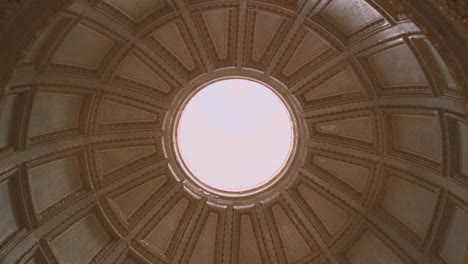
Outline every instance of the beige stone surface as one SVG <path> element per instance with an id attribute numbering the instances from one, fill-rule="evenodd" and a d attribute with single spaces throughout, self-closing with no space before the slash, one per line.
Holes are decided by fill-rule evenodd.
<path id="1" fill-rule="evenodd" d="M 101 110 L 100 121 L 101 124 L 123 123 L 142 122 L 151 122 L 157 120 L 158 116 L 153 113 L 148 112 L 137 108 L 120 103 L 108 100 L 103 103 Z"/>
<path id="2" fill-rule="evenodd" d="M 96 31 L 82 24 L 77 24 L 70 32 L 57 50 L 52 60 L 52 63 L 80 67 L 93 70 L 98 68 L 98 67 L 113 44 L 112 40 Z"/>
<path id="3" fill-rule="evenodd" d="M 13 198 L 12 189 L 10 180 L 5 180 L 0 183 L 0 205 L 1 203 L 0 212 L 2 223 L 0 226 L 0 241 L 4 243 L 6 239 L 10 236 L 16 231 L 20 228 L 14 208 L 15 206 Z"/>
<path id="4" fill-rule="evenodd" d="M 188 205 L 188 200 L 182 200 L 176 204 L 160 221 L 148 235 L 145 239 L 155 247 L 163 254 L 167 251 L 169 244 L 172 239 L 178 224 L 182 216 Z"/>
<path id="5" fill-rule="evenodd" d="M 441 248 L 440 254 L 444 260 L 448 263 L 463 263 L 463 254 L 466 249 L 468 245 L 468 213 L 462 209 L 458 208 L 455 208 L 451 215 L 447 232 L 447 234 Z"/>
<path id="6" fill-rule="evenodd" d="M 456 89 L 457 85 L 455 79 L 454 81 L 453 75 L 450 71 L 446 63 L 439 53 L 429 41 L 427 41 L 427 44 L 431 50 L 432 54 L 433 54 L 440 69 L 443 75 L 444 86 L 445 85 L 446 85 L 448 89 Z"/>
<path id="7" fill-rule="evenodd" d="M 152 194 L 157 191 L 166 180 L 165 176 L 161 176 L 157 178 L 143 184 L 134 189 L 130 190 L 112 200 L 122 212 L 127 219 L 146 201 L 147 201 Z"/>
<path id="8" fill-rule="evenodd" d="M 389 48 L 371 57 L 370 62 L 379 76 L 382 84 L 385 87 L 403 86 L 405 85 L 410 86 L 414 85 L 415 86 L 419 85 L 422 86 L 429 85 L 423 71 L 415 56 L 407 45 L 400 45 L 398 46 Z"/>
<path id="9" fill-rule="evenodd" d="M 299 186 L 299 191 L 303 196 L 307 203 L 325 227 L 330 234 L 335 235 L 344 225 L 348 217 L 347 213 L 341 208 L 336 205 L 325 198 L 322 195 L 303 185 Z"/>
<path id="10" fill-rule="evenodd" d="M 305 98 L 308 100 L 312 100 L 321 99 L 353 92 L 358 92 L 363 90 L 362 85 L 355 75 L 351 69 L 348 69 L 327 80 L 305 94 Z"/>
<path id="11" fill-rule="evenodd" d="M 460 166 L 460 170 L 464 175 L 468 176 L 468 128 L 468 124 L 464 123 L 460 123 L 458 129 L 459 129 L 460 141 L 460 158 L 461 164 L 458 166 Z"/>
<path id="12" fill-rule="evenodd" d="M 411 152 L 415 154 L 424 156 L 435 161 L 440 162 L 443 154 L 442 151 L 442 142 L 439 141 L 441 137 L 439 119 L 435 116 L 402 115 L 393 115 L 394 147 L 400 149 Z"/>
<path id="13" fill-rule="evenodd" d="M 117 75 L 120 77 L 126 78 L 133 81 L 144 84 L 144 85 L 148 85 L 164 92 L 167 92 L 170 88 L 168 84 L 159 76 L 147 65 L 137 57 L 134 55 L 130 55 L 123 63 L 120 69 L 118 70 Z"/>
<path id="14" fill-rule="evenodd" d="M 14 121 L 15 105 L 16 101 L 17 103 L 18 96 L 14 95 L 7 97 L 6 102 L 4 103 L 2 111 L 0 115 L 0 149 L 7 147 L 12 144 L 11 139 L 12 134 L 13 136 L 14 131 L 12 131 L 12 126 Z"/>
<path id="15" fill-rule="evenodd" d="M 156 31 L 152 36 L 166 49 L 182 63 L 187 70 L 192 70 L 195 66 L 191 55 L 181 34 L 178 26 L 174 22 L 164 26 Z"/>
<path id="16" fill-rule="evenodd" d="M 239 262 L 242 263 L 250 262 L 253 263 L 261 263 L 261 260 L 259 251 L 252 226 L 252 224 L 249 216 L 245 215 L 241 219 L 241 229 L 242 231 L 240 235 L 240 240 L 239 245 L 240 243 Z"/>
<path id="17" fill-rule="evenodd" d="M 112 149 L 106 149 L 99 151 L 99 154 L 100 166 L 103 174 L 107 174 L 120 168 L 124 167 L 125 165 L 149 155 L 155 152 L 155 146 L 130 146 L 132 147 L 127 147 Z"/>
<path id="18" fill-rule="evenodd" d="M 95 215 L 89 215 L 79 221 L 52 241 L 51 245 L 61 262 L 66 263 L 87 263 L 91 261 L 96 253 L 111 239 L 97 219 Z"/>
<path id="19" fill-rule="evenodd" d="M 216 228 L 218 219 L 215 213 L 211 213 L 205 223 L 198 239 L 191 257 L 190 256 L 189 264 L 195 264 L 203 262 L 204 263 L 214 263 L 215 248 L 216 246 L 215 241 L 216 243 Z"/>
<path id="20" fill-rule="evenodd" d="M 143 18 L 156 10 L 161 9 L 164 4 L 164 2 L 160 0 L 144 0 L 136 2 L 131 2 L 124 0 L 105 0 L 110 4 L 116 7 L 126 14 L 132 19 L 136 21 L 143 19 Z"/>
<path id="21" fill-rule="evenodd" d="M 214 44 L 215 44 L 215 48 L 219 58 L 222 59 L 226 59 L 227 57 L 229 36 L 229 9 L 219 10 L 210 11 L 202 13 L 202 16 L 207 26 L 209 33 L 210 34 Z"/>
<path id="22" fill-rule="evenodd" d="M 270 13 L 262 12 L 258 12 L 255 21 L 255 33 L 253 41 L 253 59 L 259 62 L 264 55 L 266 50 L 271 43 L 280 26 L 284 19 L 284 18 Z"/>
<path id="23" fill-rule="evenodd" d="M 378 237 L 371 232 L 367 231 L 360 237 L 346 254 L 348 259 L 350 263 L 357 264 L 373 263 L 384 264 L 403 264 L 404 262 Z"/>
<path id="24" fill-rule="evenodd" d="M 283 247 L 286 253 L 286 258 L 289 263 L 297 261 L 307 256 L 312 251 L 310 247 L 307 243 L 302 236 L 300 232 L 294 225 L 289 218 L 285 211 L 280 206 L 276 205 L 272 207 L 273 214 L 276 220 L 276 227 L 283 243 Z"/>
<path id="25" fill-rule="evenodd" d="M 37 94 L 34 101 L 30 121 L 30 135 L 35 136 L 59 131 L 77 127 L 82 104 L 84 99 L 82 95 L 66 94 L 41 92 Z"/>
<path id="26" fill-rule="evenodd" d="M 370 117 L 363 116 L 365 117 L 360 117 L 337 120 L 320 123 L 316 124 L 317 131 L 323 133 L 343 137 L 355 139 L 363 141 L 372 142 L 373 138 L 373 131 Z"/>
<path id="27" fill-rule="evenodd" d="M 315 33 L 311 31 L 308 31 L 294 52 L 285 68 L 284 67 L 283 73 L 288 76 L 289 76 L 311 61 L 322 53 L 329 48 L 328 43 Z"/>
<path id="28" fill-rule="evenodd" d="M 324 11 L 322 15 L 333 23 L 341 30 L 346 34 L 350 34 L 359 29 L 375 21 L 375 20 L 382 19 L 382 16 L 364 0 L 333 0 L 327 7 Z"/>
<path id="29" fill-rule="evenodd" d="M 384 264 L 393 263 L 462 263 L 468 244 L 468 122 L 466 116 L 466 73 L 459 62 L 465 54 L 454 54 L 449 45 L 455 38 L 443 39 L 454 30 L 446 22 L 439 25 L 445 33 L 431 26 L 432 14 L 421 4 L 421 10 L 406 9 L 401 3 L 424 3 L 419 0 L 408 1 L 333 0 L 329 1 L 257 0 L 142 0 L 66 1 L 25 1 L 20 6 L 12 0 L 0 5 L 0 53 L 6 58 L 0 66 L 0 105 L 0 263 L 240 263 Z M 227 193 L 208 188 L 191 178 L 180 162 L 175 146 L 175 123 L 189 96 L 204 83 L 230 76 L 253 79 L 271 86 L 290 108 L 296 136 L 292 156 L 281 177 L 249 193 Z M 17 28 L 5 37 L 3 27 L 5 19 L 12 19 Z"/>
<path id="30" fill-rule="evenodd" d="M 350 185 L 358 191 L 363 192 L 366 186 L 366 182 L 368 181 L 371 176 L 368 168 L 353 164 L 345 162 L 324 157 L 318 156 L 314 158 L 314 162 L 319 166 Z"/>
<path id="31" fill-rule="evenodd" d="M 71 157 L 53 161 L 36 167 L 31 168 L 28 172 L 34 207 L 37 212 L 41 212 L 48 208 L 48 207 L 69 195 L 70 195 L 77 191 L 83 187 L 81 178 L 80 177 L 80 170 L 77 159 L 75 157 Z"/>
<path id="32" fill-rule="evenodd" d="M 397 218 L 419 236 L 423 237 L 426 233 L 429 227 L 436 206 L 437 198 L 437 194 L 430 191 L 420 186 L 396 177 L 392 177 L 389 182 L 381 206 L 386 211 Z M 413 213 L 417 210 L 418 214 Z"/>

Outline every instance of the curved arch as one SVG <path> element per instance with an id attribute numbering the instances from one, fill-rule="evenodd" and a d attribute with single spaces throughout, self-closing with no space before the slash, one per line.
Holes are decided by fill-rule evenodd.
<path id="1" fill-rule="evenodd" d="M 9 62 L 0 65 L 0 71 L 3 75 L 0 79 L 0 93 L 3 99 L 0 102 L 4 102 L 4 97 L 15 66 L 22 55 L 23 50 L 27 47 L 41 27 L 45 25 L 49 19 L 62 10 L 72 1 L 68 0 L 50 0 L 46 4 L 36 0 L 28 0 L 20 5 L 13 1 L 6 1 L 0 8 L 0 13 L 3 14 L 0 24 L 0 56 L 4 62 Z M 468 46 L 466 36 L 463 32 L 463 26 L 455 23 L 456 19 L 450 19 L 450 15 L 444 14 L 434 1 L 426 1 L 422 0 L 414 1 L 400 1 L 397 3 L 393 1 L 383 0 L 371 0 L 370 3 L 374 3 L 383 7 L 391 7 L 392 9 L 401 10 L 414 19 L 416 23 L 426 32 L 431 36 L 431 40 L 440 45 L 446 47 L 452 58 L 456 62 L 458 66 L 465 84 L 464 88 L 466 111 L 468 112 L 468 82 L 468 63 L 465 57 L 458 54 L 464 54 Z"/>
<path id="2" fill-rule="evenodd" d="M 16 1 L 5 2 L 10 11 L 0 37 L 0 55 L 9 61 L 0 65 L 3 92 L 0 122 L 0 207 L 6 219 L 0 226 L 0 261 L 8 263 L 34 260 L 117 263 L 124 261 L 178 263 L 184 262 L 243 263 L 246 259 L 263 263 L 367 263 L 373 261 L 411 263 L 459 263 L 465 251 L 468 216 L 468 123 L 466 117 L 466 61 L 459 55 L 466 43 L 460 30 L 432 3 L 374 0 L 175 0 L 141 1 L 141 6 L 120 0 L 77 1 L 51 0 L 46 4 L 31 0 L 15 11 Z M 275 87 L 288 104 L 294 116 L 297 152 L 281 179 L 261 191 L 244 196 L 226 196 L 200 188 L 189 179 L 174 150 L 173 128 L 187 95 L 204 83 L 227 76 L 244 76 Z M 76 255 L 74 248 L 84 248 Z"/>

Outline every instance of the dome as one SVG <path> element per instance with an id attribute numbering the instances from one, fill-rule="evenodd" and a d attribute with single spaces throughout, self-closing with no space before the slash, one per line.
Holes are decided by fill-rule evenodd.
<path id="1" fill-rule="evenodd" d="M 137 0 L 7 0 L 0 3 L 0 229 L 0 263 L 297 263 L 338 264 L 436 263 L 459 264 L 468 262 L 468 44 L 465 3 L 445 0 Z M 264 86 L 286 110 L 290 136 L 281 164 L 263 180 L 244 189 L 227 190 L 203 183 L 180 152 L 179 124 L 192 99 L 207 85 L 233 78 L 247 80 Z M 246 110 L 246 116 L 258 110 Z M 245 160 L 258 162 L 254 156 Z"/>

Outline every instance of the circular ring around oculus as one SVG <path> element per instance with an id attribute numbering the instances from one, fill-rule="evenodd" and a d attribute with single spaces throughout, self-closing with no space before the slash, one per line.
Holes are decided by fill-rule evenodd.
<path id="1" fill-rule="evenodd" d="M 221 192 L 236 195 L 241 195 L 272 184 L 282 175 L 293 148 L 294 134 L 294 128 L 291 121 L 291 114 L 284 102 L 276 92 L 265 84 L 248 79 L 238 78 L 229 78 L 215 81 L 204 86 L 190 97 L 181 111 L 180 118 L 176 124 L 176 147 L 179 159 L 189 177 L 199 185 L 215 193 Z"/>

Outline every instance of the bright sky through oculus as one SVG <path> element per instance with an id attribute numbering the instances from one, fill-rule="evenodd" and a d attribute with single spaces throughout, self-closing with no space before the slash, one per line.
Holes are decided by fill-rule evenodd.
<path id="1" fill-rule="evenodd" d="M 180 119 L 178 129 L 178 144 L 181 156 L 191 173 L 200 181 L 213 188 L 225 191 L 245 191 L 259 186 L 267 182 L 279 173 L 288 159 L 293 142 L 293 130 L 288 109 L 277 95 L 273 91 L 262 84 L 244 79 L 228 79 L 215 82 L 207 86 L 194 95 L 187 104 Z"/>

